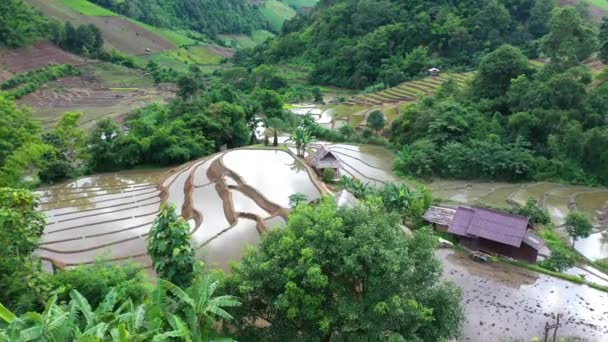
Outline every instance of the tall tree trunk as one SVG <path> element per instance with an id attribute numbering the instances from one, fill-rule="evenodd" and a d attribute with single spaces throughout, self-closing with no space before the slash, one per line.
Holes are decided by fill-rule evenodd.
<path id="1" fill-rule="evenodd" d="M 278 136 L 277 129 L 274 129 L 274 133 L 273 146 L 276 147 L 278 146 Z"/>

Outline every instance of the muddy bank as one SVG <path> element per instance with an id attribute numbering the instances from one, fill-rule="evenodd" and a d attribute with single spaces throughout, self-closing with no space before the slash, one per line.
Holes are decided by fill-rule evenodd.
<path id="1" fill-rule="evenodd" d="M 466 314 L 467 319 L 464 325 L 464 341 L 502 341 L 506 338 L 517 340 L 528 341 L 535 337 L 542 337 L 545 323 L 554 323 L 557 314 L 562 314 L 563 325 L 558 332 L 559 337 L 573 336 L 589 341 L 600 342 L 608 340 L 608 294 L 596 290 L 584 285 L 578 285 L 559 279 L 503 264 L 482 264 L 474 262 L 465 255 L 446 249 L 436 251 L 436 256 L 442 261 L 445 279 L 453 281 L 463 289 Z"/>

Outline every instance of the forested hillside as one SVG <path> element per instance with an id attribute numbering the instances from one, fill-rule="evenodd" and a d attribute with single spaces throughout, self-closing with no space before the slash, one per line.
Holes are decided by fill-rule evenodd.
<path id="1" fill-rule="evenodd" d="M 247 64 L 274 63 L 284 61 L 295 61 L 314 65 L 311 82 L 353 88 L 361 88 L 382 82 L 394 85 L 420 72 L 420 65 L 451 66 L 467 67 L 476 65 L 485 54 L 506 43 L 521 47 L 530 57 L 536 54 L 536 45 L 532 42 L 547 32 L 546 17 L 555 4 L 552 0 L 526 0 L 518 1 L 496 0 L 488 1 L 476 0 L 435 2 L 431 1 L 363 0 L 324 0 L 319 3 L 312 15 L 296 17 L 285 24 L 280 37 L 245 54 L 239 55 L 239 62 Z"/>
<path id="2" fill-rule="evenodd" d="M 156 27 L 189 29 L 206 35 L 213 36 L 222 33 L 238 33 L 251 34 L 254 30 L 267 28 L 267 22 L 257 10 L 245 0 L 224 0 L 220 1 L 212 0 L 90 0 L 93 2 L 112 11 L 143 22 Z"/>
<path id="3" fill-rule="evenodd" d="M 30 6 L 25 4 L 19 0 L 3 0 L 0 4 L 0 46 L 20 47 L 28 44 L 35 40 L 40 38 L 47 33 L 47 21 L 36 11 Z"/>

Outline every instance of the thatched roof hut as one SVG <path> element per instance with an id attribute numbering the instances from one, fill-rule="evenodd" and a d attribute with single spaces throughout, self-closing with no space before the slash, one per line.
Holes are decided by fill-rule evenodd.
<path id="1" fill-rule="evenodd" d="M 321 173 L 326 169 L 334 169 L 337 173 L 341 167 L 340 160 L 329 150 L 325 146 L 321 146 L 311 158 L 310 161 L 311 166 L 318 172 Z"/>

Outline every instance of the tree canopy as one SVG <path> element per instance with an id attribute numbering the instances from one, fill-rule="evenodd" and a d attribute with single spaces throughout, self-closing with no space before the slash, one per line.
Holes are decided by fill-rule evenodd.
<path id="1" fill-rule="evenodd" d="M 338 209 L 333 200 L 325 198 L 316 206 L 299 205 L 290 216 L 287 227 L 269 232 L 257 250 L 251 250 L 233 270 L 227 281 L 227 288 L 241 298 L 243 305 L 235 313 L 235 324 L 243 340 L 317 340 L 328 341 L 333 338 L 377 340 L 390 337 L 434 341 L 457 336 L 464 318 L 460 303 L 461 293 L 455 286 L 440 280 L 441 268 L 433 253 L 434 239 L 430 230 L 422 229 L 411 238 L 405 238 L 399 227 L 399 215 L 387 212 L 375 204 L 363 207 Z M 259 319 L 269 324 L 258 325 Z"/>

